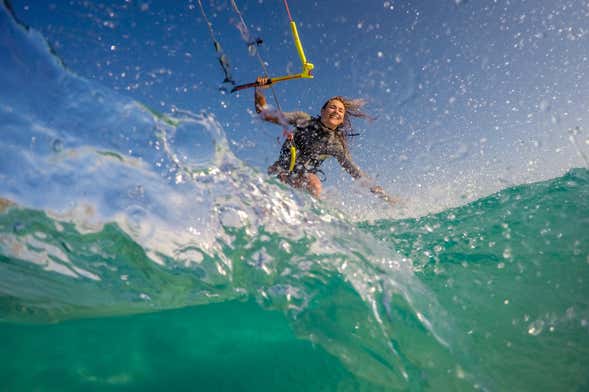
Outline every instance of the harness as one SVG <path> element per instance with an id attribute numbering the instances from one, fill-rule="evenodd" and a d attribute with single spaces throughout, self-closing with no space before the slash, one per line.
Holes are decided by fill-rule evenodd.
<path id="1" fill-rule="evenodd" d="M 307 162 L 299 163 L 297 166 L 297 149 L 294 142 L 294 133 L 289 131 L 284 131 L 283 133 L 287 140 L 289 144 L 290 157 L 289 162 L 289 166 L 288 171 L 290 176 L 300 173 L 306 173 L 321 174 L 321 176 L 318 176 L 321 182 L 323 182 L 326 180 L 326 176 L 324 172 L 319 168 L 320 163 L 314 160 L 310 160 Z M 306 129 L 310 127 L 317 127 L 313 124 L 303 128 L 296 127 L 302 130 Z M 298 170 L 295 173 L 295 169 L 300 169 Z"/>

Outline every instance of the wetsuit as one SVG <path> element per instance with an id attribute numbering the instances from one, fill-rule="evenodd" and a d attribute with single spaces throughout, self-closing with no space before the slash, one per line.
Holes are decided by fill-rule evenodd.
<path id="1" fill-rule="evenodd" d="M 289 171 L 291 156 L 290 148 L 292 142 L 297 150 L 295 166 L 292 174 L 299 175 L 306 173 L 315 173 L 320 172 L 319 166 L 329 157 L 335 157 L 343 168 L 355 179 L 365 176 L 361 170 L 354 163 L 348 150 L 341 139 L 336 132 L 330 130 L 322 124 L 319 118 L 315 118 L 304 112 L 289 112 L 284 114 L 288 123 L 295 127 L 293 142 L 286 140 L 283 145 L 278 159 L 268 170 L 270 174 L 279 174 Z"/>

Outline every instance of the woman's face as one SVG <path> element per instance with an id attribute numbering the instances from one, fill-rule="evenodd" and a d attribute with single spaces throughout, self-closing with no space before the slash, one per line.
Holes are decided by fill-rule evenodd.
<path id="1" fill-rule="evenodd" d="M 334 129 L 343 123 L 344 120 L 345 110 L 344 104 L 340 101 L 335 99 L 328 102 L 324 109 L 321 110 L 321 122 L 329 128 Z"/>

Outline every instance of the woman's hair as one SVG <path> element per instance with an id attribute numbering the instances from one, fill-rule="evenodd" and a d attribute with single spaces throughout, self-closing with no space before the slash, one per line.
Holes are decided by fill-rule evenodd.
<path id="1" fill-rule="evenodd" d="M 351 137 L 356 135 L 353 131 L 351 121 L 351 117 L 354 117 L 366 119 L 372 119 L 372 117 L 368 115 L 361 110 L 366 103 L 366 99 L 351 99 L 340 96 L 335 96 L 328 99 L 322 106 L 321 111 L 325 109 L 330 102 L 336 100 L 340 102 L 344 105 L 345 111 L 343 122 L 337 129 L 342 142 L 345 148 L 348 149 L 348 139 Z"/>

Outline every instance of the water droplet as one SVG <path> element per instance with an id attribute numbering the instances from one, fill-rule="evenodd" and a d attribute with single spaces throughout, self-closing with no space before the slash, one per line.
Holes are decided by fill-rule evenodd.
<path id="1" fill-rule="evenodd" d="M 546 34 L 543 32 L 539 32 L 541 33 L 537 33 L 533 36 L 538 39 L 542 39 L 546 37 Z"/>
<path id="2" fill-rule="evenodd" d="M 551 107 L 549 101 L 547 100 L 542 100 L 539 105 L 540 110 L 544 112 L 545 112 L 549 111 Z"/>

